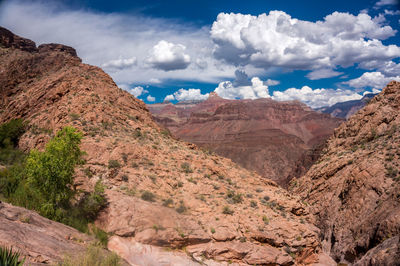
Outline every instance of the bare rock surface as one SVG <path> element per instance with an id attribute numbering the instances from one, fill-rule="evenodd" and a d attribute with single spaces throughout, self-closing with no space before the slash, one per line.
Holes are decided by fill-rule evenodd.
<path id="1" fill-rule="evenodd" d="M 307 174 L 297 181 L 292 182 L 291 186 L 294 191 L 300 194 L 305 202 L 311 206 L 311 211 L 317 219 L 316 224 L 321 230 L 324 250 L 329 253 L 337 262 L 350 263 L 355 263 L 360 260 L 361 266 L 368 261 L 391 261 L 391 252 L 385 254 L 374 248 L 381 245 L 387 239 L 400 235 L 400 88 L 400 82 L 390 82 L 382 92 L 370 101 L 368 105 L 335 130 L 334 136 L 329 139 L 325 153 L 315 165 L 309 170 Z"/>
<path id="2" fill-rule="evenodd" d="M 111 78 L 99 68 L 81 63 L 70 48 L 55 45 L 45 46 L 33 52 L 3 45 L 0 49 L 0 123 L 16 117 L 29 121 L 28 131 L 21 137 L 19 147 L 26 151 L 33 148 L 42 149 L 44 145 L 58 130 L 67 125 L 77 127 L 84 135 L 81 147 L 86 153 L 86 164 L 76 170 L 75 188 L 90 191 L 99 179 L 105 185 L 108 205 L 99 216 L 96 224 L 119 239 L 112 246 L 122 257 L 126 257 L 126 250 L 136 250 L 136 243 L 167 250 L 176 249 L 187 250 L 191 257 L 200 257 L 209 264 L 217 263 L 258 264 L 304 265 L 318 262 L 321 252 L 321 243 L 318 238 L 319 230 L 312 224 L 314 220 L 307 207 L 299 199 L 278 186 L 274 182 L 242 168 L 228 159 L 206 153 L 191 144 L 176 140 L 155 123 L 145 104 L 128 93 L 118 88 Z M 173 264 L 175 257 L 161 255 L 159 259 Z M 25 240 L 21 239 L 20 246 L 25 245 Z M 224 257 L 225 249 L 231 255 Z"/>
<path id="3" fill-rule="evenodd" d="M 290 102 L 279 102 L 268 99 L 246 100 L 228 100 L 220 98 L 216 93 L 212 93 L 208 100 L 195 104 L 179 103 L 175 105 L 171 104 L 148 104 L 149 109 L 155 117 L 156 121 L 169 129 L 175 137 L 191 142 L 231 159 L 243 167 L 256 172 L 262 176 L 273 180 L 282 186 L 286 186 L 292 177 L 301 177 L 318 157 L 319 151 L 325 140 L 333 133 L 333 129 L 343 121 L 325 114 L 317 113 L 302 103 L 294 101 Z"/>
<path id="4" fill-rule="evenodd" d="M 74 229 L 65 225 L 49 220 L 39 215 L 35 212 L 31 211 L 2 202 L 0 205 L 0 246 L 10 247 L 21 252 L 22 256 L 25 257 L 27 262 L 35 264 L 43 264 L 53 263 L 61 260 L 65 255 L 78 255 L 85 252 L 89 244 L 95 241 L 93 238 Z"/>

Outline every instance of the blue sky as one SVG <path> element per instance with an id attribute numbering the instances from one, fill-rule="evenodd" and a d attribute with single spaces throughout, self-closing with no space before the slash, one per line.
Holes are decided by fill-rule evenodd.
<path id="1" fill-rule="evenodd" d="M 179 0 L 161 1 L 105 1 L 101 0 L 39 1 L 4 0 L 0 5 L 0 25 L 8 28 L 17 34 L 31 39 L 38 43 L 57 42 L 73 46 L 85 63 L 98 65 L 111 75 L 117 84 L 147 103 L 161 102 L 165 99 L 174 101 L 206 99 L 209 92 L 215 91 L 224 98 L 251 98 L 270 97 L 276 100 L 300 100 L 313 107 L 331 105 L 340 101 L 359 99 L 365 92 L 376 92 L 391 80 L 400 80 L 400 47 L 399 26 L 400 12 L 397 0 L 357 1 L 269 1 L 265 0 L 231 1 L 183 1 Z"/>

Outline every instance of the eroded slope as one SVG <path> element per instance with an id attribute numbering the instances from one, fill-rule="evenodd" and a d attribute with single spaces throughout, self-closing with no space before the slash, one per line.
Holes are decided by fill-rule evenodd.
<path id="1" fill-rule="evenodd" d="M 1 29 L 0 67 L 1 101 L 0 123 L 19 116 L 28 121 L 30 126 L 28 132 L 23 135 L 19 144 L 24 149 L 41 148 L 55 131 L 66 125 L 72 125 L 85 133 L 81 148 L 87 152 L 85 165 L 77 170 L 75 183 L 78 189 L 90 190 L 99 178 L 106 186 L 106 192 L 109 205 L 98 218 L 97 225 L 113 235 L 108 246 L 132 264 L 139 261 L 143 264 L 156 265 L 163 261 L 186 260 L 196 263 L 219 264 L 217 261 L 247 264 L 309 264 L 319 260 L 321 247 L 318 237 L 318 229 L 308 222 L 312 219 L 304 205 L 274 183 L 237 166 L 228 159 L 206 154 L 195 146 L 174 139 L 156 125 L 143 102 L 117 87 L 110 77 L 97 67 L 82 64 L 72 48 L 54 44 L 36 47 L 30 42 Z M 161 256 L 158 248 L 137 248 L 144 245 L 176 249 L 174 256 Z M 149 249 L 151 255 L 139 254 Z M 30 49 L 21 49 L 29 44 Z"/>
<path id="2" fill-rule="evenodd" d="M 306 175 L 297 182 L 292 183 L 294 191 L 301 194 L 302 198 L 312 206 L 312 211 L 317 217 L 317 226 L 321 229 L 324 241 L 324 248 L 338 261 L 356 263 L 366 252 L 369 257 L 361 260 L 365 262 L 372 261 L 374 265 L 381 265 L 388 259 L 396 264 L 396 257 L 389 257 L 393 251 L 387 250 L 387 255 L 380 249 L 388 245 L 379 245 L 386 240 L 397 236 L 397 240 L 386 242 L 398 244 L 398 236 L 400 232 L 400 176 L 399 172 L 400 162 L 400 82 L 390 82 L 379 95 L 375 96 L 366 107 L 353 116 L 336 130 L 334 136 L 330 138 L 325 153 L 318 162 L 310 169 Z M 378 245 L 375 251 L 367 252 Z M 374 253 L 376 258 L 372 259 Z"/>

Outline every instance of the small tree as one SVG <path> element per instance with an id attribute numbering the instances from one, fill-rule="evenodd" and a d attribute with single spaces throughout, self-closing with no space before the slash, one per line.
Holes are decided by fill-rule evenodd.
<path id="1" fill-rule="evenodd" d="M 70 205 L 70 200 L 74 194 L 74 190 L 72 189 L 74 170 L 75 166 L 82 162 L 82 158 L 83 152 L 78 148 L 82 138 L 82 134 L 72 127 L 65 127 L 57 133 L 57 135 L 51 140 L 47 144 L 44 152 L 40 152 L 36 150 L 32 150 L 27 158 L 25 172 L 27 180 L 27 185 L 33 188 L 40 196 L 42 202 L 39 211 L 48 218 L 56 219 L 60 218 L 58 213 L 56 213 L 59 208 L 66 208 Z"/>

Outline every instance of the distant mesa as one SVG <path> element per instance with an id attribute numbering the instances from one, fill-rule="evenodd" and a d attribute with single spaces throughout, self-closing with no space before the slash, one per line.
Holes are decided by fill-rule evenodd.
<path id="1" fill-rule="evenodd" d="M 152 104 L 148 105 L 150 111 L 154 116 L 156 121 L 170 130 L 175 137 L 191 142 L 229 158 L 247 169 L 256 171 L 262 176 L 273 180 L 285 187 L 292 178 L 302 176 L 318 157 L 325 140 L 332 134 L 334 130 L 343 120 L 313 111 L 309 106 L 297 101 L 279 102 L 269 99 L 245 100 L 229 100 L 221 98 L 216 92 L 211 92 L 208 99 L 199 103 L 169 105 L 163 106 Z"/>

